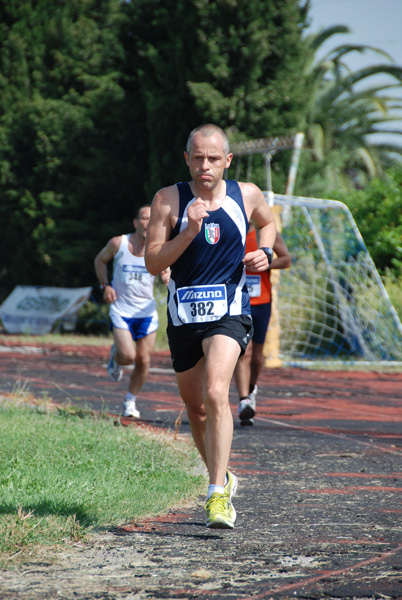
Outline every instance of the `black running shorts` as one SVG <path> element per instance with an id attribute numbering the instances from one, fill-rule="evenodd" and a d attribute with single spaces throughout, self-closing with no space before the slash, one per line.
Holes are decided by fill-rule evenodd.
<path id="1" fill-rule="evenodd" d="M 251 315 L 244 315 L 234 316 L 226 315 L 219 320 L 198 328 L 193 326 L 188 325 L 176 326 L 168 325 L 167 329 L 167 333 L 174 371 L 177 372 L 183 372 L 188 370 L 195 366 L 204 355 L 202 347 L 202 343 L 203 339 L 217 335 L 225 335 L 237 341 L 241 347 L 241 351 L 240 355 L 243 355 L 253 334 L 253 327 Z"/>
<path id="2" fill-rule="evenodd" d="M 258 344 L 264 344 L 271 314 L 271 302 L 263 304 L 253 305 L 251 307 L 252 318 L 254 327 L 254 331 L 252 341 Z"/>

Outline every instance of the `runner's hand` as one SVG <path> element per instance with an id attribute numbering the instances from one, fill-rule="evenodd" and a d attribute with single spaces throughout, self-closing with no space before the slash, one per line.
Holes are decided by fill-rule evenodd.
<path id="1" fill-rule="evenodd" d="M 166 268 L 168 269 L 163 270 L 160 274 L 162 282 L 166 285 L 168 285 L 170 278 L 170 268 Z"/>
<path id="2" fill-rule="evenodd" d="M 103 295 L 104 301 L 110 304 L 116 301 L 117 297 L 116 293 L 113 287 L 109 285 L 104 289 Z"/>
<path id="3" fill-rule="evenodd" d="M 262 272 L 267 270 L 269 266 L 268 258 L 264 251 L 259 249 L 255 251 L 247 253 L 243 259 L 243 263 L 248 270 L 258 272 Z"/>
<path id="4" fill-rule="evenodd" d="M 195 202 L 188 207 L 188 228 L 194 233 L 194 237 L 200 232 L 204 218 L 209 216 L 209 214 L 206 210 L 206 206 L 204 201 L 200 198 L 197 198 Z"/>

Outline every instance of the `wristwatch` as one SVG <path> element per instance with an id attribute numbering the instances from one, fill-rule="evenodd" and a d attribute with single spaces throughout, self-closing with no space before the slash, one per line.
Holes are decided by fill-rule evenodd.
<path id="1" fill-rule="evenodd" d="M 273 249 L 268 247 L 262 247 L 258 249 L 261 249 L 267 256 L 269 266 L 272 262 L 273 258 Z"/>

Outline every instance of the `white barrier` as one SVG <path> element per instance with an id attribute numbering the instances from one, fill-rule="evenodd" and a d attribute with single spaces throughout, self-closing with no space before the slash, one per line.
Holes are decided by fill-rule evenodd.
<path id="1" fill-rule="evenodd" d="M 73 317 L 84 303 L 88 300 L 92 290 L 92 287 L 74 288 L 40 287 L 31 286 L 16 286 L 0 307 L 0 316 L 5 330 L 9 333 L 40 334 L 48 333 L 59 319 L 66 317 Z"/>

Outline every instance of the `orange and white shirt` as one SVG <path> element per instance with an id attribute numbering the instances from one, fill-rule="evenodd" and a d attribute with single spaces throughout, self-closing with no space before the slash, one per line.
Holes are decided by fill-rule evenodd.
<path id="1" fill-rule="evenodd" d="M 246 284 L 249 292 L 251 305 L 268 304 L 271 300 L 271 294 L 270 271 L 258 272 L 246 270 Z M 247 233 L 245 249 L 245 253 L 257 251 L 258 247 L 256 235 L 256 230 Z"/>

